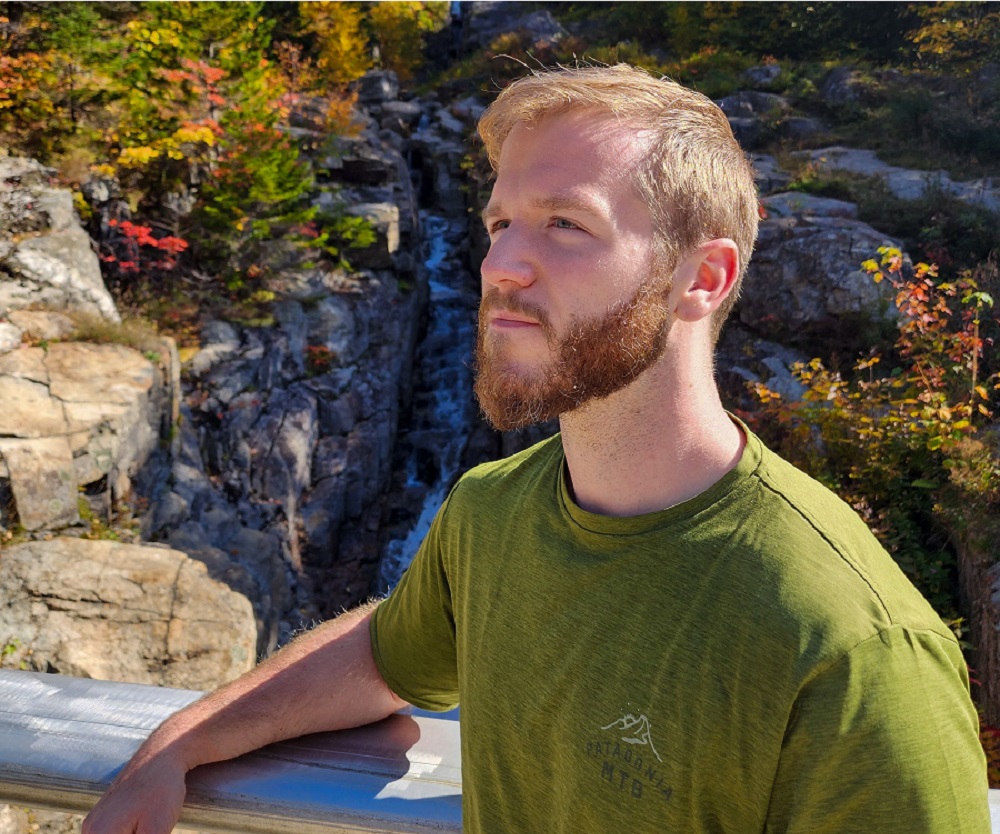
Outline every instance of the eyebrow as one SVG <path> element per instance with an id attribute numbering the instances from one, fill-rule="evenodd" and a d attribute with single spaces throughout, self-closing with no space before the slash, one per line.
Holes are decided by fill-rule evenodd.
<path id="1" fill-rule="evenodd" d="M 600 217 L 605 216 L 598 204 L 572 193 L 557 193 L 532 199 L 529 204 L 532 208 L 555 210 L 567 210 L 580 212 Z M 494 218 L 505 214 L 502 204 L 491 201 L 484 209 L 481 214 L 482 223 L 487 224 Z"/>

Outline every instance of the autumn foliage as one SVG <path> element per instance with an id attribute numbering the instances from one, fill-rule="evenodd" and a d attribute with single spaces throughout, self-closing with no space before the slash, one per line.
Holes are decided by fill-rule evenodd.
<path id="1" fill-rule="evenodd" d="M 110 283 L 117 288 L 140 277 L 162 280 L 178 270 L 213 276 L 225 287 L 243 287 L 248 276 L 266 276 L 262 242 L 292 234 L 314 215 L 305 201 L 313 180 L 310 161 L 302 154 L 303 141 L 292 138 L 292 124 L 314 131 L 316 145 L 331 132 L 353 131 L 355 93 L 348 85 L 374 66 L 386 66 L 409 78 L 421 62 L 423 36 L 447 17 L 447 3 L 305 3 L 280 9 L 261 2 L 144 2 L 131 4 L 50 3 L 17 4 L 21 16 L 15 21 L 0 17 L 0 144 L 13 154 L 31 156 L 59 169 L 66 182 L 75 186 L 95 176 L 113 184 L 125 199 L 98 217 L 85 205 Z M 282 39 L 273 35 L 280 23 Z"/>
<path id="2" fill-rule="evenodd" d="M 827 484 L 859 511 L 893 556 L 943 616 L 956 619 L 955 555 L 936 503 L 943 490 L 969 490 L 968 501 L 1000 502 L 1000 470 L 976 440 L 977 428 L 992 419 L 1000 385 L 996 369 L 984 365 L 987 347 L 991 347 L 998 330 L 991 296 L 980 289 L 971 271 L 949 281 L 941 280 L 934 265 L 919 264 L 908 275 L 899 249 L 883 248 L 878 259 L 863 264 L 875 282 L 891 282 L 898 316 L 898 337 L 892 349 L 874 349 L 856 362 L 850 374 L 832 369 L 818 358 L 791 368 L 804 391 L 800 400 L 786 400 L 760 383 L 755 388 L 761 409 L 749 417 L 758 430 L 789 459 Z"/>

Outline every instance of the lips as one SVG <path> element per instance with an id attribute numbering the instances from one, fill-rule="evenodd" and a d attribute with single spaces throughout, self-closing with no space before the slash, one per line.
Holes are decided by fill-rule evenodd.
<path id="1" fill-rule="evenodd" d="M 492 313 L 489 317 L 490 326 L 502 328 L 514 328 L 539 327 L 540 323 L 536 320 L 524 316 L 516 313 L 500 310 Z"/>

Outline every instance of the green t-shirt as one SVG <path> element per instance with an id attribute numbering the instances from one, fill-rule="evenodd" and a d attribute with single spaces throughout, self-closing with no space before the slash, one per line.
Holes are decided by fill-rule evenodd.
<path id="1" fill-rule="evenodd" d="M 561 442 L 558 436 L 512 458 L 476 468 L 456 485 L 409 570 L 372 619 L 373 652 L 382 676 L 398 695 L 421 708 L 447 709 L 461 701 L 464 829 L 471 834 L 636 834 L 877 833 L 989 834 L 985 765 L 963 657 L 952 635 L 848 506 L 749 436 L 741 463 L 708 491 L 666 511 L 619 519 L 588 513 L 574 504 L 567 487 Z"/>

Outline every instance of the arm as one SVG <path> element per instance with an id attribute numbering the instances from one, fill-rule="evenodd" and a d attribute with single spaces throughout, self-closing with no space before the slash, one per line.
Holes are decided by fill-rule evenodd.
<path id="1" fill-rule="evenodd" d="M 276 741 L 315 732 L 355 727 L 378 720 L 406 705 L 383 683 L 372 658 L 368 623 L 374 605 L 354 610 L 305 634 L 253 670 L 167 719 L 143 744 L 84 821 L 83 834 L 169 834 L 178 819 L 184 799 L 186 772 L 199 765 L 229 759 Z"/>

